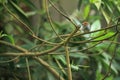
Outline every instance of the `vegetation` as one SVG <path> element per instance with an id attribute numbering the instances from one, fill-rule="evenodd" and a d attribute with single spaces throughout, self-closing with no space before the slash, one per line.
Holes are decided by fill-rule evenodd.
<path id="1" fill-rule="evenodd" d="M 120 30 L 119 26 L 120 16 L 119 18 L 120 10 L 120 0 L 78 0 L 77 8 L 72 13 L 68 13 L 62 5 L 61 0 L 36 0 L 36 3 L 32 0 L 0 0 L 0 80 L 119 80 L 120 78 L 120 63 L 119 65 L 120 59 L 120 45 L 119 47 L 120 41 L 119 36 Z M 83 22 L 88 21 L 91 25 L 91 26 L 89 31 L 83 31 L 82 26 L 84 26 Z M 55 15 L 59 15 L 59 17 Z"/>

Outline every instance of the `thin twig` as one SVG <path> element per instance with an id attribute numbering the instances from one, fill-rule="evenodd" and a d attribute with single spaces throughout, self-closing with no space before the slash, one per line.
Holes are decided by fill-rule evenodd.
<path id="1" fill-rule="evenodd" d="M 49 0 L 48 0 L 52 6 L 56 9 L 57 12 L 58 10 L 58 14 L 59 13 L 68 20 L 77 28 L 79 26 L 75 24 L 71 18 L 70 18 L 65 14 L 61 11 Z"/>
<path id="2" fill-rule="evenodd" d="M 27 69 L 28 75 L 28 79 L 31 80 L 33 79 L 31 79 L 31 75 L 30 71 L 28 58 L 25 58 L 26 62 Z"/>
<path id="3" fill-rule="evenodd" d="M 69 51 L 73 53 L 75 52 L 79 52 L 86 51 L 92 48 L 93 48 L 98 45 L 102 43 L 102 41 L 99 42 L 87 48 L 75 51 Z"/>
<path id="4" fill-rule="evenodd" d="M 48 44 L 54 45 L 58 45 L 60 43 L 55 43 L 49 42 L 45 40 L 40 38 L 37 36 L 33 34 L 31 36 L 36 39 L 38 39 L 38 40 Z"/>
<path id="5" fill-rule="evenodd" d="M 57 37 L 58 35 L 58 39 L 59 37 L 62 41 L 63 40 L 55 30 L 53 26 L 53 25 L 49 12 L 48 6 L 46 5 L 48 5 L 47 0 L 45 0 L 45 6 L 47 14 L 48 19 L 52 29 L 56 35 Z"/>
<path id="6" fill-rule="evenodd" d="M 117 45 L 115 45 L 114 50 L 112 54 L 112 57 L 110 61 L 107 73 L 105 75 L 101 80 L 105 80 L 109 75 L 111 72 L 111 68 L 112 62 L 115 57 L 117 48 Z M 112 44 L 112 41 L 110 45 L 109 48 Z M 114 41 L 115 37 L 115 35 L 113 39 Z"/>
<path id="7" fill-rule="evenodd" d="M 105 35 L 105 33 L 102 34 L 95 37 L 93 37 L 87 40 L 79 41 L 69 41 L 72 43 L 82 44 L 83 43 L 89 43 L 93 40 L 96 39 Z"/>
<path id="8" fill-rule="evenodd" d="M 55 60 L 59 67 L 62 72 L 66 75 L 66 72 L 65 71 L 58 60 L 56 58 Z"/>
<path id="9" fill-rule="evenodd" d="M 34 57 L 35 60 L 41 64 L 49 71 L 55 76 L 57 80 L 61 79 L 59 80 L 66 80 L 61 76 L 60 76 L 58 72 L 55 71 L 55 69 L 51 68 L 48 63 L 41 59 L 42 58 Z"/>
<path id="10" fill-rule="evenodd" d="M 27 53 L 27 50 L 17 45 L 12 44 L 5 41 L 0 40 L 0 43 L 11 47 L 16 49 L 17 50 Z"/>
<path id="11" fill-rule="evenodd" d="M 62 42 L 60 45 L 59 45 L 47 50 L 35 53 L 36 52 L 31 52 L 34 54 L 29 54 L 31 53 L 27 51 L 27 50 L 16 45 L 11 44 L 5 41 L 1 41 L 0 39 L 0 43 L 1 43 L 8 46 L 12 47 L 18 50 L 24 52 L 20 54 L 13 54 L 15 53 L 7 54 L 2 54 L 1 52 L 0 56 L 6 56 L 4 55 L 11 56 L 40 56 L 45 55 L 49 53 L 53 52 L 60 48 L 63 44 Z"/>
<path id="12" fill-rule="evenodd" d="M 70 63 L 69 52 L 68 47 L 69 46 L 65 45 L 65 50 L 66 58 L 67 66 L 68 76 L 68 80 L 72 80 L 72 75 Z"/>
<path id="13" fill-rule="evenodd" d="M 50 44 L 54 44 L 55 43 L 49 42 L 38 37 L 37 37 L 27 24 L 25 23 L 20 19 L 12 12 L 10 11 L 8 7 L 4 4 L 3 5 L 8 12 L 16 19 L 22 24 L 25 25 L 22 27 L 24 27 L 29 31 L 32 33 L 30 35 L 35 38 L 46 43 Z"/>
<path id="14" fill-rule="evenodd" d="M 24 27 L 33 34 L 35 33 L 30 29 L 28 25 L 26 24 L 13 13 L 11 12 L 5 4 L 3 4 L 4 8 L 16 19 L 22 24 L 25 25 L 21 27 Z"/>
<path id="15" fill-rule="evenodd" d="M 6 61 L 0 61 L 0 63 L 3 63 L 1 64 L 6 63 L 12 62 L 18 59 L 20 56 L 16 56 L 16 57 Z"/>

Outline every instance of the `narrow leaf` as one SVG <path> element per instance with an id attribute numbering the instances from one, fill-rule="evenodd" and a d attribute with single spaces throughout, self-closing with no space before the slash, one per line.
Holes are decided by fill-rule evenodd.
<path id="1" fill-rule="evenodd" d="M 101 11 L 107 23 L 108 25 L 110 21 L 110 17 L 102 8 Z"/>
<path id="2" fill-rule="evenodd" d="M 78 3 L 78 9 L 79 11 L 82 4 L 82 0 L 79 0 Z"/>
<path id="3" fill-rule="evenodd" d="M 14 11 L 15 12 L 16 12 L 20 19 L 22 19 L 24 23 L 25 23 L 30 26 L 30 24 L 29 20 L 28 20 L 26 15 L 24 11 L 16 4 L 14 2 L 10 1 L 10 3 L 9 1 L 10 5 Z"/>
<path id="4" fill-rule="evenodd" d="M 85 20 L 88 16 L 90 11 L 90 5 L 87 5 L 84 10 L 84 15 L 83 16 Z"/>
<path id="5" fill-rule="evenodd" d="M 101 0 L 96 0 L 94 3 L 98 10 L 99 10 L 102 2 Z"/>

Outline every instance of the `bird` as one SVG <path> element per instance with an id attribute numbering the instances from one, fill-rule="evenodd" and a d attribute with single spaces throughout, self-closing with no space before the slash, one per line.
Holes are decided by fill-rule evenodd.
<path id="1" fill-rule="evenodd" d="M 82 22 L 77 19 L 78 18 L 73 18 L 73 22 L 74 21 L 76 25 L 80 27 L 80 31 L 83 33 L 91 31 L 90 30 L 90 23 L 86 21 Z"/>
<path id="2" fill-rule="evenodd" d="M 84 22 L 83 22 L 81 27 L 80 30 L 85 33 L 85 32 L 89 32 L 90 30 L 90 23 L 86 21 Z"/>

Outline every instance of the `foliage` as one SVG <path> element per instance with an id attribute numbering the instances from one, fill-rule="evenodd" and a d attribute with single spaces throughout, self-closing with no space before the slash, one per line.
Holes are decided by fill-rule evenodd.
<path id="1" fill-rule="evenodd" d="M 119 60 L 120 55 L 119 46 L 119 23 L 120 5 L 119 7 L 120 0 L 78 0 L 78 5 L 72 14 L 67 13 L 61 5 L 60 0 L 38 0 L 40 4 L 37 4 L 31 0 L 0 0 L 0 72 L 0 79 L 5 80 L 15 79 L 20 80 L 78 80 L 118 80 L 120 79 L 119 75 L 120 67 L 119 63 L 120 59 Z M 85 32 L 81 30 L 84 21 L 90 22 L 91 26 L 89 32 Z M 53 8 L 53 11 L 57 11 L 60 16 L 65 18 L 61 20 L 54 19 L 55 15 L 50 13 Z M 61 6 L 59 9 L 57 5 Z"/>

